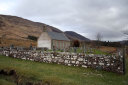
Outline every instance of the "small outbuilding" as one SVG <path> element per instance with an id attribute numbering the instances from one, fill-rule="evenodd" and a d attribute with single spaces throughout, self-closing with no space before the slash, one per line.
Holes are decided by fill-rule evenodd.
<path id="1" fill-rule="evenodd" d="M 66 49 L 70 47 L 70 41 L 64 33 L 50 32 L 43 32 L 38 39 L 37 43 L 37 47 L 42 48 L 55 49 Z"/>

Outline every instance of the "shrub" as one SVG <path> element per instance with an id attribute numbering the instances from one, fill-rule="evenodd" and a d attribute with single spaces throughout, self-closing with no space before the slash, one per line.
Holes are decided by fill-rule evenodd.
<path id="1" fill-rule="evenodd" d="M 28 34 L 28 39 L 32 40 L 37 41 L 37 37 L 29 35 Z"/>

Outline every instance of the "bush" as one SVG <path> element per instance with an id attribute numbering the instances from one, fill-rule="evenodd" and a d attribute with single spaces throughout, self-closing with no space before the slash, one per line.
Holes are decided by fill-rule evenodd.
<path id="1" fill-rule="evenodd" d="M 37 37 L 29 35 L 28 34 L 28 39 L 32 40 L 37 41 Z"/>
<path id="2" fill-rule="evenodd" d="M 80 42 L 78 40 L 74 40 L 73 43 L 73 47 L 79 47 L 80 46 Z"/>

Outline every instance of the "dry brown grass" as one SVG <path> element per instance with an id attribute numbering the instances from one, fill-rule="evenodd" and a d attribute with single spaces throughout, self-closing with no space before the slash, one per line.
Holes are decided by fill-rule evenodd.
<path id="1" fill-rule="evenodd" d="M 113 47 L 101 46 L 99 49 L 104 52 L 116 52 L 117 50 L 117 48 Z"/>
<path id="2" fill-rule="evenodd" d="M 37 42 L 35 41 L 30 40 L 26 40 L 14 39 L 4 39 L 0 45 L 1 46 L 2 46 L 6 47 L 11 45 L 18 46 L 26 47 L 30 47 L 30 45 L 35 46 L 37 46 Z"/>

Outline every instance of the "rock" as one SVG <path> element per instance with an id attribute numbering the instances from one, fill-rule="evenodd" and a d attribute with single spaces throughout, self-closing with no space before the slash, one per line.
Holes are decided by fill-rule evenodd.
<path id="1" fill-rule="evenodd" d="M 78 58 L 78 61 L 83 61 L 83 58 Z"/>
<path id="2" fill-rule="evenodd" d="M 76 64 L 79 64 L 79 61 L 76 61 Z"/>
<path id="3" fill-rule="evenodd" d="M 68 60 L 65 60 L 66 65 L 68 62 Z"/>
<path id="4" fill-rule="evenodd" d="M 86 65 L 82 65 L 82 67 L 87 68 L 87 66 Z"/>
<path id="5" fill-rule="evenodd" d="M 96 62 L 93 62 L 93 64 L 96 64 Z"/>
<path id="6" fill-rule="evenodd" d="M 73 65 L 75 62 L 76 61 L 72 61 Z"/>
<path id="7" fill-rule="evenodd" d="M 100 63 L 98 64 L 103 66 L 104 64 L 105 63 Z"/>

